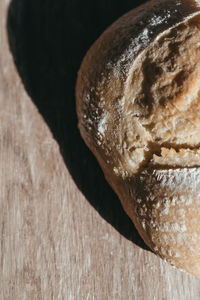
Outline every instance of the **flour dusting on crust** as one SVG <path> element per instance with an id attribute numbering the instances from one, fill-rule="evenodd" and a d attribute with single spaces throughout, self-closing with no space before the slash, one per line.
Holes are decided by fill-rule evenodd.
<path id="1" fill-rule="evenodd" d="M 84 60 L 79 74 L 77 86 L 77 108 L 81 133 L 88 146 L 95 154 L 103 170 L 108 181 L 118 195 L 126 212 L 132 220 L 145 242 L 161 257 L 177 267 L 190 273 L 200 276 L 200 228 L 199 224 L 200 216 L 200 123 L 199 119 L 200 111 L 200 47 L 200 1 L 194 0 L 151 0 L 144 5 L 122 17 L 108 29 L 104 33 L 89 51 Z"/>

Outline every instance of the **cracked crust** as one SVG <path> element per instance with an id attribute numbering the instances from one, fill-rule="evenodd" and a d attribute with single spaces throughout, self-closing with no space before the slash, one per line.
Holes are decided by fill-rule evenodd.
<path id="1" fill-rule="evenodd" d="M 175 0 L 165 1 L 153 0 L 125 15 L 108 28 L 87 53 L 79 71 L 76 90 L 77 109 L 80 132 L 86 143 L 98 160 L 108 181 L 118 195 L 126 212 L 131 218 L 146 243 L 160 256 L 174 265 L 200 277 L 200 235 L 198 223 L 200 216 L 200 117 L 200 1 L 188 0 Z"/>

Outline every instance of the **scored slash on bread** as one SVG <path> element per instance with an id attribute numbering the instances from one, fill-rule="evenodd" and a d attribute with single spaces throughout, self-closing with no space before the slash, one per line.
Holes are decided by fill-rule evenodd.
<path id="1" fill-rule="evenodd" d="M 173 265 L 192 274 L 200 276 L 200 1 L 190 0 L 152 0 L 123 16 L 107 29 L 88 51 L 79 70 L 76 89 L 76 103 L 80 132 L 86 143 L 98 160 L 108 182 L 118 195 L 125 210 L 132 220 L 144 240 L 153 251 Z"/>

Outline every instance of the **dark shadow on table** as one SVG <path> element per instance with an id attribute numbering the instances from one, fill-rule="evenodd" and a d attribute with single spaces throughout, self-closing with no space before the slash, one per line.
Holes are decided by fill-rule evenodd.
<path id="1" fill-rule="evenodd" d="M 103 0 L 99 1 L 89 0 L 28 0 L 13 0 L 8 11 L 8 36 L 11 50 L 19 73 L 26 89 L 50 128 L 59 145 L 67 167 L 78 187 L 101 216 L 125 237 L 144 249 L 148 249 L 138 234 L 132 223 L 123 210 L 117 197 L 108 185 L 96 160 L 86 146 L 80 136 L 77 126 L 74 91 L 77 73 L 82 59 L 90 45 L 94 42 L 107 26 L 127 11 L 146 1 L 126 0 L 118 2 L 114 0 Z"/>

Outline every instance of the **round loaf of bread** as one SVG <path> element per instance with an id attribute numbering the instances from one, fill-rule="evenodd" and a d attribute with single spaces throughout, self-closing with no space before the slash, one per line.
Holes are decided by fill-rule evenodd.
<path id="1" fill-rule="evenodd" d="M 196 276 L 200 276 L 200 0 L 152 0 L 123 16 L 105 31 L 89 50 L 82 63 L 78 76 L 76 89 L 77 111 L 81 135 L 98 160 L 107 180 L 119 197 L 124 209 L 132 220 L 144 241 L 154 252 L 171 264 Z"/>

